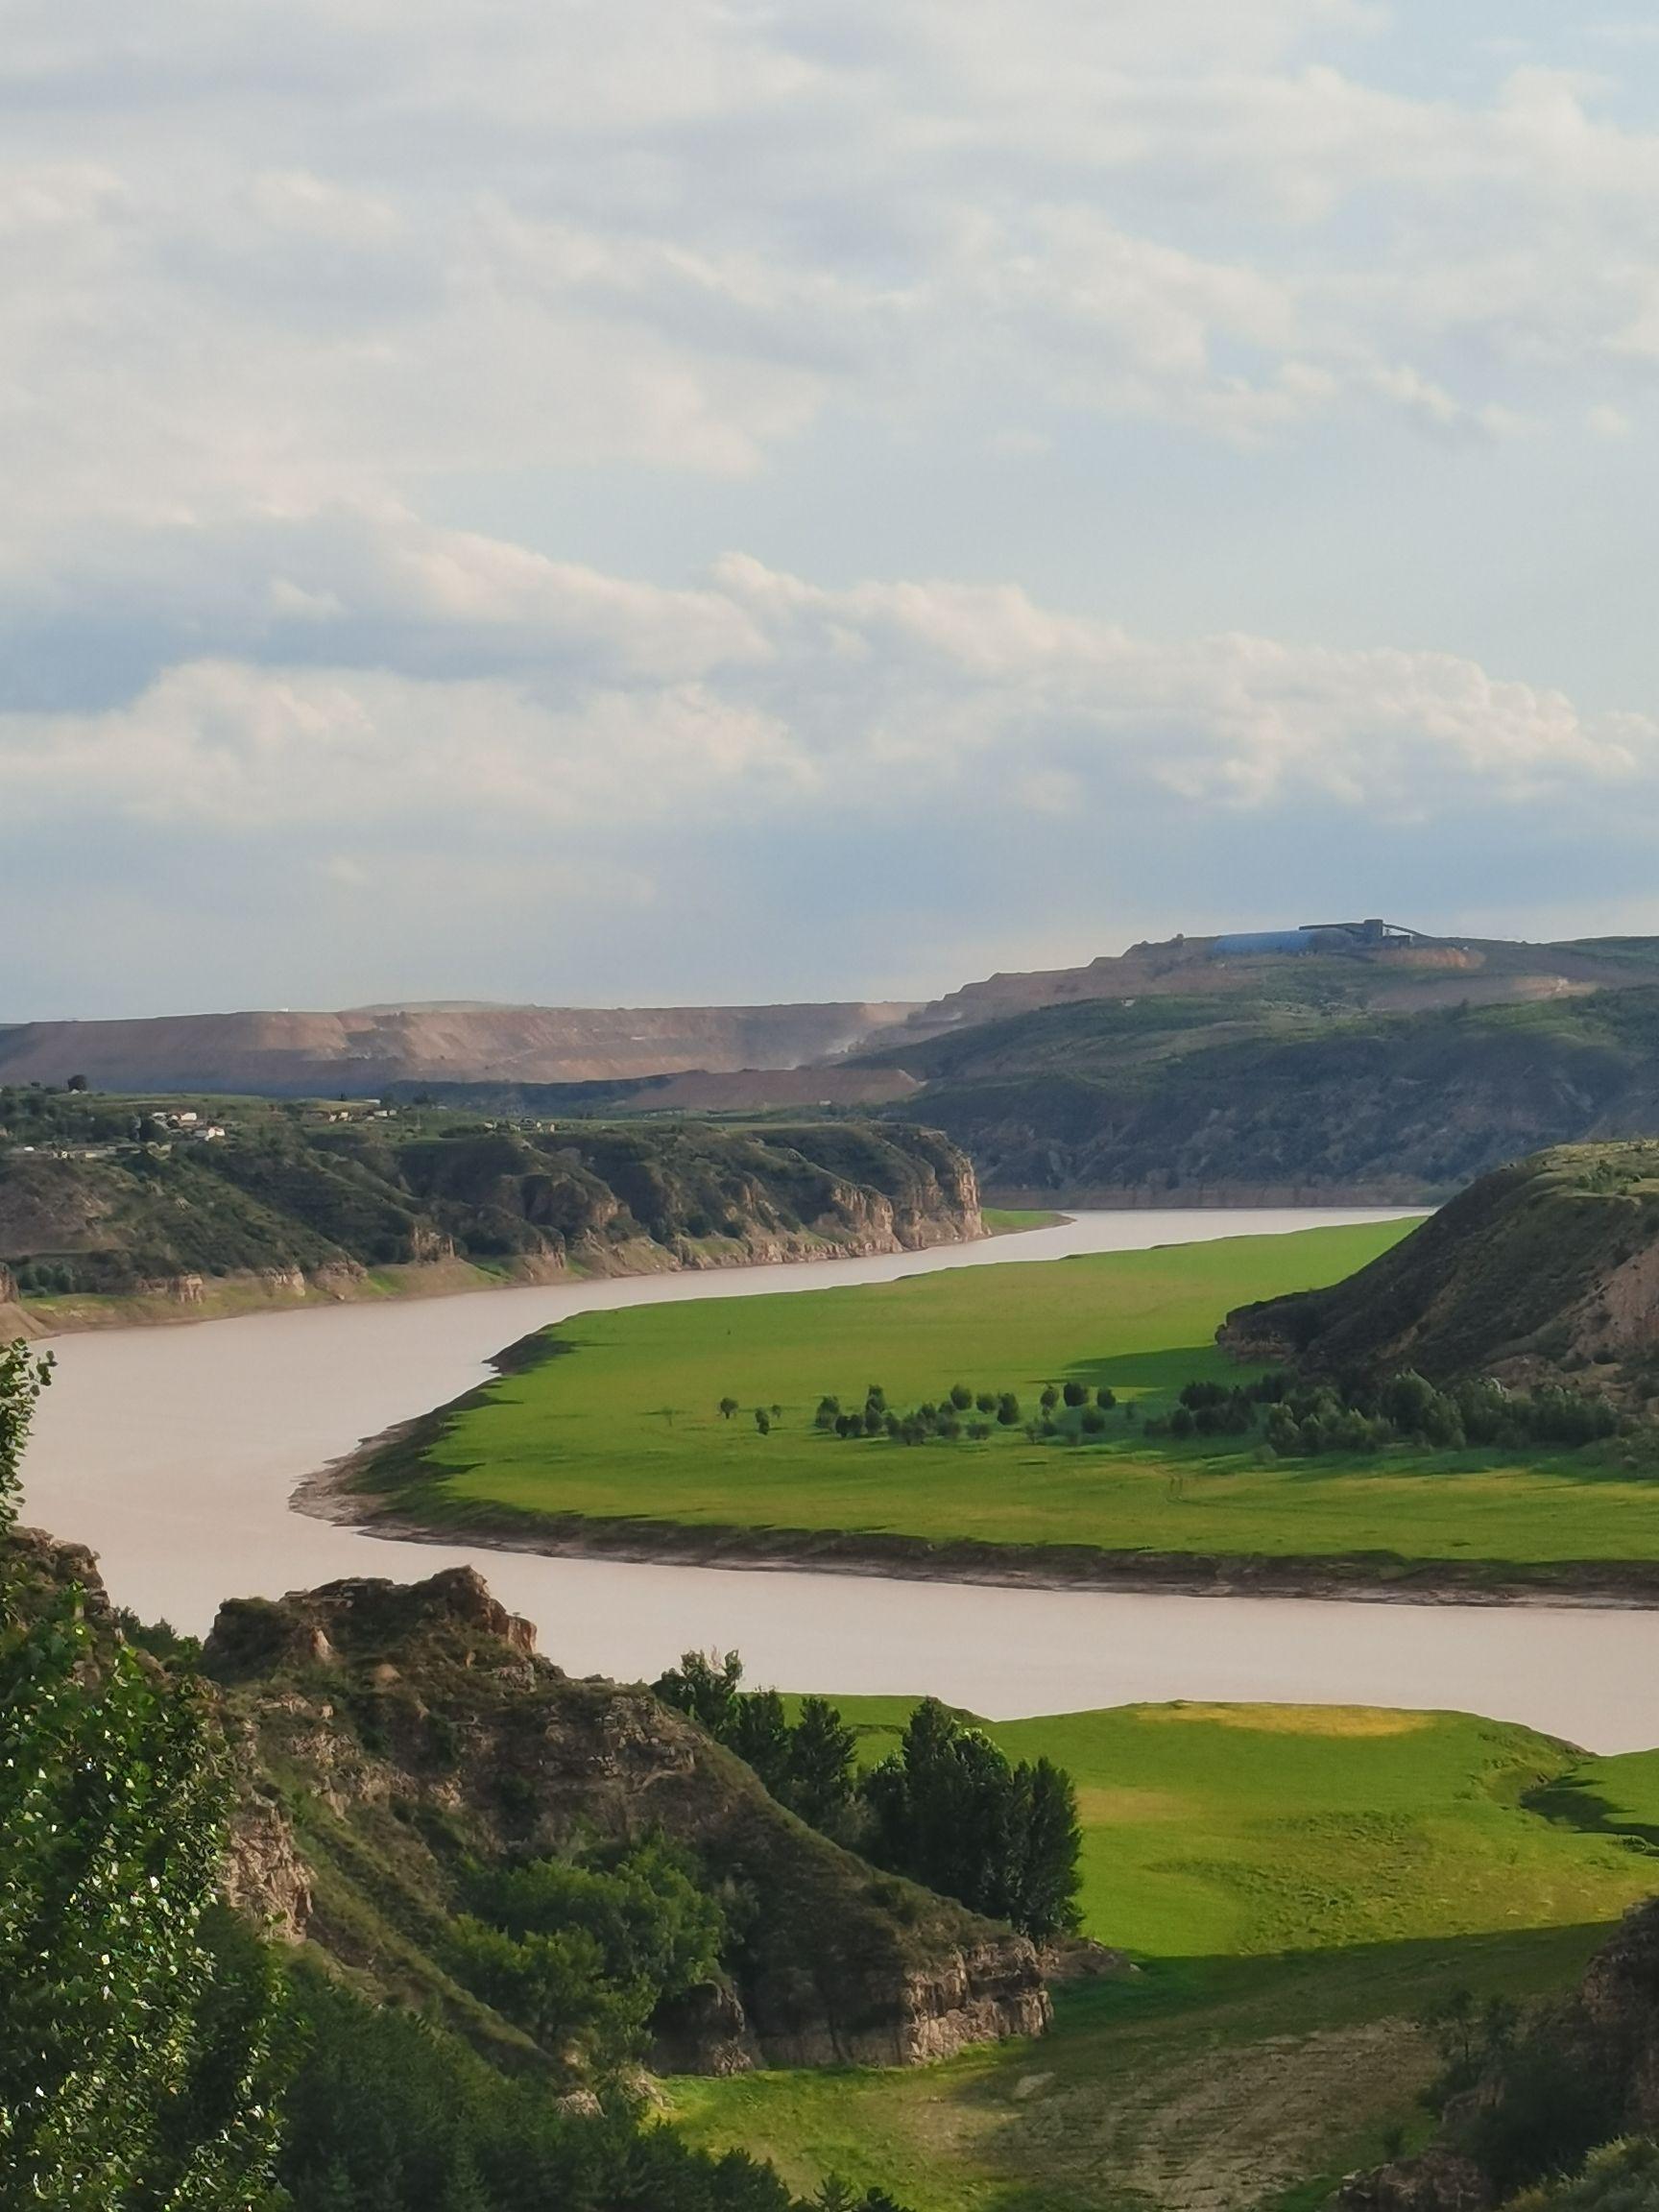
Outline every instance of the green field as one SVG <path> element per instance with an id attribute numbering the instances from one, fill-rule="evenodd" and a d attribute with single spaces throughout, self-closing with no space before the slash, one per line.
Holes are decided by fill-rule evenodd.
<path id="1" fill-rule="evenodd" d="M 1368 1556 L 1370 1563 L 1444 1561 L 1540 1571 L 1581 1563 L 1659 1561 L 1659 1487 L 1606 1452 L 1540 1454 L 1521 1465 L 1493 1453 L 1395 1450 L 1377 1457 L 1272 1460 L 1256 1439 L 1146 1439 L 1141 1429 L 1190 1379 L 1240 1375 L 1212 1341 L 1217 1322 L 1237 1304 L 1343 1277 L 1407 1233 L 1407 1224 L 1379 1223 L 1046 1262 L 973 1267 L 876 1286 L 679 1304 L 580 1317 L 547 1334 L 545 1358 L 499 1380 L 367 1479 L 428 1520 L 460 1523 L 567 1516 L 745 1530 L 776 1543 L 778 1530 L 863 1537 L 1276 1559 Z M 1112 1415 L 1104 1441 L 1028 1441 L 1022 1427 L 950 1444 L 836 1439 L 812 1427 L 813 1408 L 826 1392 L 854 1407 L 878 1382 L 895 1408 L 940 1398 L 953 1382 L 1017 1394 L 1030 1413 L 1046 1381 L 1111 1386 L 1142 1418 Z M 777 1406 L 769 1435 L 758 1432 L 752 1409 Z M 722 1419 L 722 1395 L 740 1409 Z"/>
<path id="2" fill-rule="evenodd" d="M 1085 1832 L 1086 1930 L 1133 1955 L 1138 1972 L 1061 1993 L 1055 2031 L 1044 2043 L 978 2050 L 925 2071 L 769 2075 L 673 2084 L 675 2106 L 701 2141 L 763 2151 L 803 2185 L 833 2168 L 887 2186 L 919 2212 L 1104 2212 L 1129 2204 L 1317 2202 L 1334 2176 L 1380 2156 L 1391 2127 L 1420 2139 L 1430 2125 L 1415 2101 L 1434 2063 L 1416 2019 L 1454 1987 L 1524 1996 L 1564 1985 L 1577 1971 L 1605 1923 L 1655 1886 L 1647 1848 L 1592 1826 L 1574 1798 L 1614 1783 L 1659 1815 L 1659 1759 L 1587 1761 L 1527 1730 L 1459 1716 L 1324 1709 L 1173 1705 L 995 1725 L 989 1731 L 1014 1757 L 1048 1754 L 1073 1772 Z M 908 1700 L 843 1700 L 872 1758 L 893 1741 Z"/>

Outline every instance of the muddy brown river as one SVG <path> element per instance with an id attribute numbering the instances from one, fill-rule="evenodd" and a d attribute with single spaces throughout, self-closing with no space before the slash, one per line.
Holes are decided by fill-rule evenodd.
<path id="1" fill-rule="evenodd" d="M 1173 1697 L 1452 1708 L 1522 1721 L 1600 1751 L 1659 1744 L 1659 1613 L 1556 1606 L 1499 1607 L 1046 1592 L 853 1575 L 546 1559 L 469 1545 L 439 1547 L 370 1537 L 291 1510 L 296 1482 L 381 1431 L 459 1394 L 485 1377 L 491 1354 L 532 1330 L 578 1312 L 694 1298 L 770 1296 L 969 1265 L 999 1264 L 1375 1218 L 1363 1211 L 1083 1213 L 1056 1229 L 904 1257 L 594 1282 L 392 1304 L 317 1308 L 171 1328 L 124 1330 L 57 1339 L 58 1370 L 27 1465 L 26 1517 L 96 1549 L 116 1601 L 202 1632 L 224 1596 L 280 1592 L 353 1574 L 412 1578 L 463 1560 L 478 1566 L 506 1603 L 539 1623 L 542 1647 L 569 1671 L 649 1677 L 689 1647 L 740 1648 L 752 1681 L 843 1694 L 927 1692 L 998 1719 Z"/>

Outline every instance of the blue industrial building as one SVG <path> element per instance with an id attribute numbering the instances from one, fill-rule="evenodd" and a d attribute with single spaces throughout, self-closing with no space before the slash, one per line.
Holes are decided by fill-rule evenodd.
<path id="1" fill-rule="evenodd" d="M 1300 926 L 1291 929 L 1227 934 L 1214 940 L 1213 950 L 1215 956 L 1298 955 L 1315 952 L 1397 948 L 1424 942 L 1420 933 L 1376 919 L 1354 922 Z"/>

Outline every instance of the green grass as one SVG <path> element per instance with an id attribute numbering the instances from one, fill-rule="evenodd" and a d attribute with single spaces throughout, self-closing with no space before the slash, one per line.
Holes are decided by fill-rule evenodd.
<path id="1" fill-rule="evenodd" d="M 443 1424 L 419 1455 L 395 1455 L 380 1479 L 428 1519 L 463 1524 L 488 1517 L 557 1516 L 892 1538 L 1271 1558 L 1367 1557 L 1381 1574 L 1393 1560 L 1543 1571 L 1578 1564 L 1659 1561 L 1659 1484 L 1626 1469 L 1615 1455 L 1389 1452 L 1380 1457 L 1270 1461 L 1258 1440 L 1148 1439 L 1119 1412 L 1099 1443 L 1029 1442 L 1021 1429 L 952 1445 L 838 1440 L 812 1428 L 813 1407 L 827 1391 L 853 1407 L 878 1382 L 897 1408 L 940 1397 L 953 1382 L 1016 1393 L 1030 1412 L 1046 1381 L 1108 1384 L 1145 1416 L 1161 1410 L 1189 1379 L 1240 1375 L 1212 1341 L 1217 1322 L 1237 1304 L 1342 1278 L 1406 1234 L 1407 1224 L 1377 1223 L 1030 1264 L 968 1268 L 884 1285 L 748 1300 L 709 1300 L 580 1317 L 547 1334 L 548 1358 L 500 1380 Z M 751 1408 L 782 1407 L 764 1437 Z M 740 1404 L 729 1422 L 716 1409 L 722 1394 Z"/>
<path id="2" fill-rule="evenodd" d="M 1652 1886 L 1647 1856 L 1618 1839 L 1529 1809 L 1581 1767 L 1576 1755 L 1527 1730 L 1456 1715 L 1186 1705 L 1128 1709 L 991 1726 L 1011 1756 L 1058 1758 L 1076 1778 L 1085 1835 L 1083 1900 L 1089 1933 L 1136 1956 L 1138 1973 L 1063 1993 L 1054 2032 L 1044 2043 L 977 2050 L 923 2072 L 771 2075 L 673 2084 L 674 2106 L 699 2140 L 764 2152 L 800 2186 L 837 2167 L 861 2180 L 881 2180 L 918 2212 L 1102 2212 L 1132 2202 L 1281 2201 L 1379 2154 L 1388 2126 L 1421 2135 L 1427 2124 L 1414 2101 L 1433 2059 L 1413 2020 L 1455 1986 L 1524 1997 L 1563 1986 L 1579 1969 L 1604 1925 Z M 844 1700 L 869 1759 L 893 1743 L 909 1700 Z M 1659 1754 L 1643 1785 L 1659 1793 Z"/>
<path id="3" fill-rule="evenodd" d="M 981 1217 L 988 1232 L 993 1236 L 1014 1234 L 1059 1225 L 1068 1217 L 1059 1212 L 992 1207 L 983 1207 Z"/>

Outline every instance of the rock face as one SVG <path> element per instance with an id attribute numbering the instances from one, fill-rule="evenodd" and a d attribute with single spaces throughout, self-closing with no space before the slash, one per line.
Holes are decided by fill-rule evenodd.
<path id="1" fill-rule="evenodd" d="M 1478 2165 L 1455 2152 L 1437 2148 L 1412 2159 L 1405 2159 L 1349 2179 L 1330 2201 L 1334 2212 L 1489 2212 L 1498 2201 L 1496 2189 Z"/>
<path id="2" fill-rule="evenodd" d="M 658 2023 L 660 2062 L 690 2071 L 730 2072 L 757 2064 L 919 2063 L 981 2041 L 1043 2032 L 1050 2013 L 1037 1955 L 1027 1940 L 869 1866 L 784 1813 L 749 1768 L 644 1690 L 568 1678 L 534 1649 L 534 1630 L 499 1606 L 474 1573 L 459 1568 L 413 1587 L 358 1579 L 275 1600 L 240 1600 L 222 1609 L 204 1657 L 248 1743 L 251 1769 L 301 1793 L 294 1851 L 286 1854 L 273 1833 L 274 1805 L 251 1787 L 248 1819 L 238 1827 L 237 1895 L 387 1991 L 445 2003 L 442 1977 L 412 1963 L 440 1946 L 455 1854 L 492 1860 L 664 1833 L 750 1901 L 725 1986 L 703 1991 Z M 387 1917 L 400 1930 L 397 1955 L 382 1954 L 363 1931 Z"/>
<path id="3" fill-rule="evenodd" d="M 55 1323 L 108 1317 L 87 1298 L 126 1298 L 132 1318 L 177 1318 L 235 1288 L 245 1304 L 361 1295 L 373 1270 L 400 1269 L 451 1288 L 490 1277 L 545 1281 L 577 1262 L 589 1273 L 617 1274 L 913 1249 L 982 1234 L 977 1186 L 968 1159 L 933 1132 L 834 1119 L 747 1129 L 683 1122 L 509 1128 L 452 1124 L 439 1135 L 388 1118 L 340 1126 L 297 1113 L 244 1117 L 226 1106 L 227 1138 L 212 1143 L 40 1150 L 0 1143 L 0 1292 L 50 1298 L 41 1310 Z"/>
<path id="4" fill-rule="evenodd" d="M 1622 2109 L 1622 2131 L 1647 2133 L 1659 2127 L 1659 1902 L 1651 1902 L 1628 1913 L 1617 1934 L 1591 1963 L 1575 2002 L 1559 2015 L 1560 2032 L 1583 2052 L 1588 2068 L 1601 2080 L 1616 2083 Z"/>

